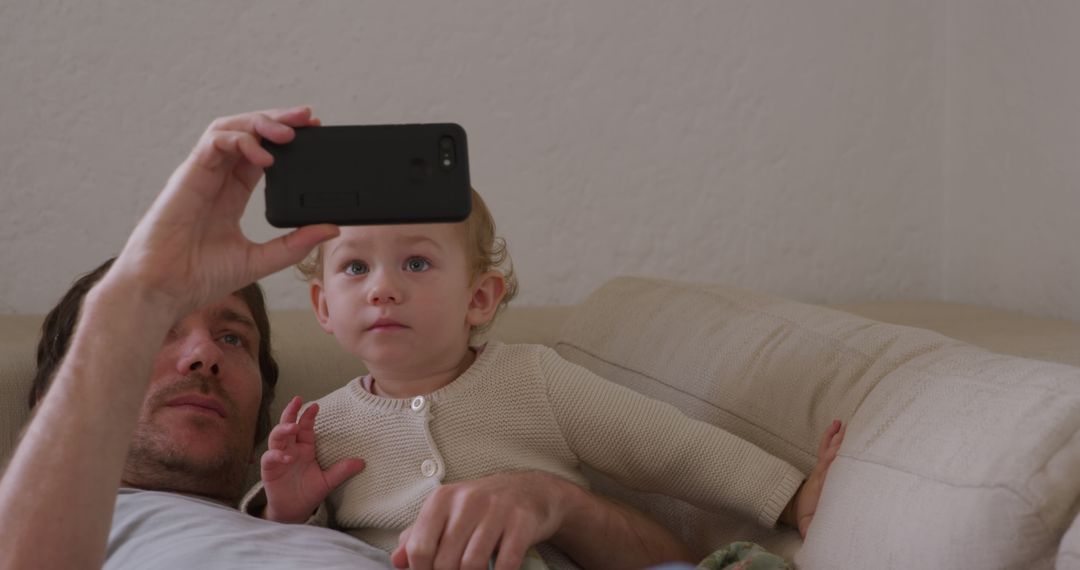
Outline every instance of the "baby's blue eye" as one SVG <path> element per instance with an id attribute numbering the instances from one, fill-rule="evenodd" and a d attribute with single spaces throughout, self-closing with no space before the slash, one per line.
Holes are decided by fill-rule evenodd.
<path id="1" fill-rule="evenodd" d="M 229 333 L 231 334 L 226 334 L 221 337 L 222 342 L 234 346 L 243 346 L 244 344 L 243 339 L 238 335 Z"/>
<path id="2" fill-rule="evenodd" d="M 369 271 L 366 263 L 359 261 L 352 261 L 345 265 L 344 272 L 348 275 L 358 275 L 365 274 Z"/>
<path id="3" fill-rule="evenodd" d="M 420 272 L 425 271 L 430 268 L 431 264 L 429 261 L 421 257 L 414 257 L 407 260 L 405 264 L 405 270 L 412 272 Z"/>

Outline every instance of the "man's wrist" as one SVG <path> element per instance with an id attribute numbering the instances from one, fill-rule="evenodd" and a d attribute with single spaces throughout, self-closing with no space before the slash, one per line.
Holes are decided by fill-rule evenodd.
<path id="1" fill-rule="evenodd" d="M 128 275 L 114 264 L 98 283 L 87 293 L 83 306 L 104 306 L 105 310 L 111 312 L 121 310 L 121 307 L 131 307 L 136 313 L 145 317 L 157 318 L 171 324 L 188 310 L 175 297 L 149 286 L 136 277 Z"/>
<path id="2" fill-rule="evenodd" d="M 557 546 L 566 538 L 580 536 L 582 529 L 588 527 L 587 518 L 590 514 L 595 512 L 597 499 L 587 490 L 575 484 L 557 477 L 548 475 L 558 494 L 558 498 L 556 504 L 561 505 L 555 531 L 550 540 Z"/>

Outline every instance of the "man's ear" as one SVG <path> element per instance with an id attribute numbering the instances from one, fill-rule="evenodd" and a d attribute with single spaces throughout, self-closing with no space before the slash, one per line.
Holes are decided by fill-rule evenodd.
<path id="1" fill-rule="evenodd" d="M 505 277 L 499 271 L 489 271 L 478 278 L 472 288 L 472 293 L 466 317 L 466 321 L 469 326 L 480 326 L 490 321 L 494 316 L 506 292 L 505 285 Z"/>
<path id="2" fill-rule="evenodd" d="M 316 317 L 320 325 L 326 333 L 333 334 L 332 326 L 329 321 L 329 311 L 324 292 L 324 288 L 321 279 L 311 279 L 309 288 L 311 300 Z"/>

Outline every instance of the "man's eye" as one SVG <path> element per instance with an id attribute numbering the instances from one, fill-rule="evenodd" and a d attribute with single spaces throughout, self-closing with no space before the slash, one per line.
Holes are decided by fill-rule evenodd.
<path id="1" fill-rule="evenodd" d="M 238 335 L 229 333 L 231 334 L 226 334 L 221 337 L 222 342 L 229 345 L 236 346 L 244 346 L 244 342 L 242 338 Z"/>
<path id="2" fill-rule="evenodd" d="M 430 268 L 431 264 L 428 260 L 420 257 L 414 257 L 407 260 L 405 264 L 405 270 L 412 272 L 420 272 L 425 271 Z"/>
<path id="3" fill-rule="evenodd" d="M 368 267 L 364 262 L 356 261 L 352 261 L 347 264 L 344 268 L 344 272 L 348 275 L 359 275 L 364 274 L 368 272 Z"/>

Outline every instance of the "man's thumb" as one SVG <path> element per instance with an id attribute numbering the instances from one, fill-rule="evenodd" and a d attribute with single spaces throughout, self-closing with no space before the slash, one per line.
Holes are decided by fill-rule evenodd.
<path id="1" fill-rule="evenodd" d="M 405 546 L 412 527 L 409 527 L 399 535 L 399 540 L 398 545 L 391 555 L 391 562 L 394 567 L 402 569 L 407 568 L 409 564 L 407 552 Z"/>

